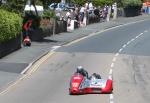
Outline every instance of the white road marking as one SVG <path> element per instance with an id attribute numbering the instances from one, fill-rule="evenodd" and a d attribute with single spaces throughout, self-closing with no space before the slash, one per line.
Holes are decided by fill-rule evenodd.
<path id="1" fill-rule="evenodd" d="M 111 80 L 113 80 L 112 75 L 109 75 L 108 79 Z"/>
<path id="2" fill-rule="evenodd" d="M 132 41 L 130 42 L 132 42 L 136 39 L 134 38 L 130 40 Z"/>
<path id="3" fill-rule="evenodd" d="M 112 63 L 111 66 L 112 69 L 114 67 L 114 63 Z"/>
<path id="4" fill-rule="evenodd" d="M 110 75 L 112 75 L 113 71 L 113 69 L 110 69 L 109 74 Z"/>
<path id="5" fill-rule="evenodd" d="M 121 47 L 124 48 L 128 45 L 125 44 Z"/>
<path id="6" fill-rule="evenodd" d="M 21 73 L 21 74 L 25 74 L 27 70 L 28 72 L 29 68 L 31 68 L 32 64 L 33 63 L 30 63 Z"/>
<path id="7" fill-rule="evenodd" d="M 110 99 L 111 101 L 114 97 L 113 94 L 110 94 Z"/>
<path id="8" fill-rule="evenodd" d="M 55 51 L 57 49 L 61 47 L 62 46 L 53 46 L 51 51 Z"/>
<path id="9" fill-rule="evenodd" d="M 143 35 L 145 33 L 140 33 L 139 36 Z"/>
<path id="10" fill-rule="evenodd" d="M 120 27 L 127 26 L 128 25 L 137 23 L 142 22 L 150 19 L 144 19 L 146 20 L 141 20 L 137 21 L 124 24 L 121 24 L 117 26 L 106 29 L 101 30 L 97 32 L 92 33 L 86 36 L 73 41 L 62 46 L 68 46 L 78 42 L 84 39 L 88 38 L 92 36 L 97 35 L 106 31 L 112 30 Z"/>
<path id="11" fill-rule="evenodd" d="M 119 53 L 122 52 L 123 48 L 122 47 L 119 51 Z"/>
<path id="12" fill-rule="evenodd" d="M 128 45 L 132 42 L 128 41 L 127 44 Z"/>
<path id="13" fill-rule="evenodd" d="M 112 75 L 113 77 L 113 72 L 114 62 L 116 62 L 116 60 L 119 55 L 119 52 L 120 54 L 125 47 L 126 49 L 126 45 L 127 46 L 132 42 L 137 39 L 142 35 L 145 33 L 140 33 L 140 34 L 136 36 L 136 37 L 132 39 L 122 46 L 123 47 L 119 49 L 118 53 L 116 53 L 112 61 L 111 65 L 111 69 L 109 71 L 109 77 L 108 78 L 112 80 L 113 80 Z M 110 94 L 109 98 L 109 100 L 110 98 L 109 103 L 114 103 L 114 95 L 112 94 Z M 148 32 L 146 29 L 144 32 Z"/>
<path id="14" fill-rule="evenodd" d="M 114 57 L 112 61 L 115 62 L 116 61 L 116 57 Z"/>
<path id="15" fill-rule="evenodd" d="M 116 57 L 119 56 L 119 53 L 116 53 L 115 55 Z"/>
<path id="16" fill-rule="evenodd" d="M 53 46 L 52 49 L 56 49 L 62 47 L 60 46 Z"/>
<path id="17" fill-rule="evenodd" d="M 145 33 L 149 31 L 145 30 L 144 33 L 145 31 Z"/>
<path id="18" fill-rule="evenodd" d="M 136 39 L 140 36 L 138 35 L 137 37 L 136 35 Z"/>

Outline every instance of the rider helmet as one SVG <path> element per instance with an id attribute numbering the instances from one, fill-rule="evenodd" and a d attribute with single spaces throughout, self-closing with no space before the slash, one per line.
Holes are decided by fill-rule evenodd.
<path id="1" fill-rule="evenodd" d="M 78 66 L 77 69 L 77 73 L 82 73 L 83 71 L 83 67 L 82 66 Z"/>

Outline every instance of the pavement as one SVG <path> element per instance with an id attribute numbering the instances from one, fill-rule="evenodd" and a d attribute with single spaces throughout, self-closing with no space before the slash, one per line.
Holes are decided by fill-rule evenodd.
<path id="1" fill-rule="evenodd" d="M 10 84 L 15 81 L 24 74 L 23 71 L 30 66 L 31 66 L 44 55 L 45 55 L 51 50 L 53 46 L 61 46 L 68 43 L 72 41 L 89 35 L 92 33 L 94 33 L 102 31 L 106 29 L 129 23 L 147 19 L 150 19 L 150 16 L 148 15 L 143 15 L 135 17 L 131 17 L 125 18 L 126 17 L 121 17 L 115 20 L 112 20 L 108 22 L 104 22 L 91 24 L 85 27 L 79 28 L 74 30 L 70 32 L 65 32 L 48 37 L 44 38 L 45 39 L 39 42 L 32 42 L 32 43 L 31 47 L 23 47 L 20 49 L 0 59 L 0 91 L 1 91 Z"/>

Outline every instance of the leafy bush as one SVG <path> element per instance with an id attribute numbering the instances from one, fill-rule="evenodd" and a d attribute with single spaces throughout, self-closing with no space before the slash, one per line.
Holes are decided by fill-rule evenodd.
<path id="1" fill-rule="evenodd" d="M 54 11 L 52 10 L 45 10 L 43 14 L 44 14 L 43 17 L 56 18 L 56 15 Z"/>
<path id="2" fill-rule="evenodd" d="M 21 33 L 22 27 L 22 21 L 21 17 L 17 14 L 6 11 L 2 9 L 0 9 L 0 42 L 3 42 L 11 39 L 14 38 Z"/>
<path id="3" fill-rule="evenodd" d="M 122 1 L 123 7 L 127 8 L 126 7 L 141 6 L 142 6 L 142 1 L 140 0 L 124 0 Z"/>
<path id="4" fill-rule="evenodd" d="M 113 0 L 94 0 L 92 1 L 94 5 L 99 6 L 111 5 L 113 2 Z"/>

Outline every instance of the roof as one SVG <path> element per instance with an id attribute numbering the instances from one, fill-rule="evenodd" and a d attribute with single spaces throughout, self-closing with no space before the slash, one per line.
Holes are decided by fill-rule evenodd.
<path id="1" fill-rule="evenodd" d="M 33 5 L 26 5 L 24 10 L 27 11 L 35 11 L 35 9 Z M 36 5 L 37 12 L 38 11 L 44 11 L 43 6 Z"/>

